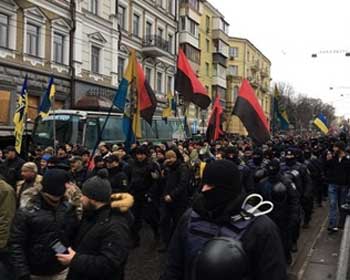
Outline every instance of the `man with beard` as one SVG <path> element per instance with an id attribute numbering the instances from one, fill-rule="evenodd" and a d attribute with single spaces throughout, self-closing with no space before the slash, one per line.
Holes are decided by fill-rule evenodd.
<path id="1" fill-rule="evenodd" d="M 78 220 L 74 207 L 63 198 L 66 190 L 66 185 L 69 181 L 69 176 L 66 171 L 58 169 L 51 169 L 46 172 L 42 182 L 42 190 L 24 207 L 18 209 L 12 226 L 9 244 L 10 259 L 17 279 L 23 280 L 27 279 L 36 280 L 48 279 L 49 280 L 61 280 L 65 279 L 67 271 L 66 267 L 60 264 L 55 257 L 55 244 L 61 244 L 66 247 L 70 246 L 79 224 Z"/>
<path id="2" fill-rule="evenodd" d="M 224 278 L 225 271 L 221 271 L 216 277 L 223 280 L 235 278 L 239 279 L 266 280 L 283 280 L 287 279 L 283 248 L 276 225 L 265 214 L 257 217 L 253 215 L 245 221 L 243 208 L 245 199 L 240 182 L 240 176 L 238 168 L 234 163 L 226 160 L 218 160 L 207 165 L 204 171 L 202 190 L 194 202 L 193 207 L 186 212 L 179 222 L 170 244 L 168 252 L 168 262 L 161 280 L 187 280 L 198 279 L 197 277 L 193 278 L 193 270 L 196 266 L 196 261 L 207 243 L 217 238 L 223 238 L 241 243 L 242 251 L 238 253 L 247 262 L 246 267 L 250 268 L 242 275 L 229 275 Z M 221 250 L 216 250 L 216 264 L 208 268 L 215 269 L 223 263 L 217 260 L 224 257 Z M 234 266 L 235 262 L 227 263 L 226 268 Z M 209 277 L 205 279 L 217 279 Z"/>
<path id="3" fill-rule="evenodd" d="M 112 191 L 111 186 L 107 178 L 108 174 L 107 170 L 100 170 L 97 175 L 89 179 L 83 184 L 81 201 L 84 209 L 82 223 L 74 243 L 73 249 L 68 247 L 68 253 L 56 255 L 61 264 L 65 266 L 69 266 L 69 272 L 66 280 L 75 280 L 79 279 L 90 280 L 120 280 L 124 279 L 124 269 L 128 258 L 129 236 L 129 229 L 131 218 L 128 210 L 132 205 L 132 196 L 125 194 L 122 196 L 115 196 L 118 200 L 122 199 L 122 201 L 114 201 L 119 205 L 123 204 L 123 208 L 119 207 L 111 208 L 111 197 Z"/>
<path id="4" fill-rule="evenodd" d="M 110 155 L 110 156 L 105 159 L 107 160 L 105 160 L 109 175 L 108 178 L 112 188 L 112 193 L 117 193 L 128 192 L 128 178 L 119 159 L 116 155 Z"/>
<path id="5" fill-rule="evenodd" d="M 138 146 L 134 151 L 135 159 L 130 164 L 130 186 L 129 184 L 130 193 L 134 196 L 135 202 L 132 210 L 135 220 L 131 230 L 133 242 L 133 247 L 138 247 L 140 244 L 140 240 L 139 231 L 141 230 L 143 221 L 144 220 L 150 225 L 154 235 L 154 240 L 159 241 L 159 234 L 158 230 L 159 222 L 159 213 L 155 203 L 158 191 L 158 183 L 160 176 L 160 172 L 159 167 L 156 163 L 149 159 L 147 148 L 146 146 Z"/>
<path id="6" fill-rule="evenodd" d="M 164 173 L 164 188 L 161 195 L 160 216 L 160 232 L 162 241 L 162 245 L 159 249 L 159 251 L 164 251 L 166 250 L 172 234 L 179 220 L 186 209 L 188 200 L 187 191 L 189 180 L 189 171 L 187 166 L 178 158 L 176 153 L 172 150 L 166 151 L 166 159 L 164 163 L 165 168 Z"/>
<path id="7" fill-rule="evenodd" d="M 330 233 L 337 232 L 339 228 L 343 228 L 345 221 L 345 214 L 340 206 L 346 202 L 346 198 L 348 190 L 349 183 L 350 165 L 350 157 L 345 152 L 345 146 L 344 142 L 338 141 L 333 147 L 334 156 L 331 152 L 327 152 L 325 167 L 325 171 L 329 185 L 328 186 L 328 195 L 330 204 L 329 213 L 329 224 L 328 229 Z M 337 210 L 339 206 L 340 212 L 338 216 Z"/>
<path id="8" fill-rule="evenodd" d="M 17 183 L 16 193 L 17 195 L 17 203 L 18 207 L 22 207 L 27 204 L 28 200 L 31 195 L 28 193 L 30 193 L 32 188 L 38 189 L 42 187 L 40 185 L 42 180 L 42 176 L 37 174 L 38 170 L 37 165 L 33 162 L 27 162 L 22 166 L 21 170 L 22 180 Z"/>
<path id="9" fill-rule="evenodd" d="M 274 221 L 279 228 L 286 258 L 288 264 L 292 263 L 291 249 L 292 241 L 291 235 L 292 229 L 298 225 L 300 204 L 298 194 L 294 184 L 280 173 L 280 164 L 278 160 L 274 159 L 266 166 L 267 176 L 257 184 L 256 192 L 262 195 L 265 200 L 271 201 L 274 205 L 273 211 L 269 213 L 269 217 Z"/>

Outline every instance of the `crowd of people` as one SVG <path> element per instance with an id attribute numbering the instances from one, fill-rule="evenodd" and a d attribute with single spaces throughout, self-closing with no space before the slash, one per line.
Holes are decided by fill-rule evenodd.
<path id="1" fill-rule="evenodd" d="M 24 160 L 16 152 L 15 147 L 8 147 L 0 153 L 0 279 L 36 280 L 123 279 L 129 252 L 142 244 L 141 230 L 145 222 L 151 228 L 158 252 L 168 254 L 161 280 L 187 280 L 231 279 L 232 275 L 237 279 L 265 279 L 276 280 L 287 279 L 287 266 L 293 262 L 293 253 L 297 252 L 301 228 L 309 229 L 314 208 L 329 206 L 329 233 L 334 234 L 344 227 L 345 214 L 341 205 L 347 206 L 350 166 L 346 134 L 335 137 L 321 137 L 307 138 L 287 136 L 276 136 L 263 145 L 255 145 L 248 137 L 224 138 L 213 143 L 191 140 L 157 144 L 147 142 L 134 144 L 129 150 L 122 145 L 111 145 L 101 142 L 95 155 L 83 147 L 68 144 L 58 147 L 56 152 L 52 147 L 36 147 Z"/>

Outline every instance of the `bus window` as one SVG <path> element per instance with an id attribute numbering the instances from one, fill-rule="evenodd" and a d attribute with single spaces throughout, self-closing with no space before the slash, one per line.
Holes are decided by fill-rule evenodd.
<path id="1" fill-rule="evenodd" d="M 156 121 L 153 120 L 152 126 L 149 125 L 146 121 L 142 120 L 142 138 L 148 140 L 155 139 L 157 138 L 156 129 Z"/>
<path id="2" fill-rule="evenodd" d="M 102 140 L 108 142 L 122 142 L 126 139 L 125 138 L 123 130 L 123 121 L 121 117 L 119 116 L 110 116 L 109 120 L 107 122 L 102 136 Z M 99 118 L 100 124 L 101 129 L 103 125 L 106 117 L 101 117 Z"/>
<path id="3" fill-rule="evenodd" d="M 158 120 L 157 123 L 158 138 L 164 140 L 168 140 L 173 139 L 173 135 L 172 128 L 170 124 L 165 122 L 164 120 Z"/>
<path id="4" fill-rule="evenodd" d="M 84 144 L 87 148 L 92 149 L 96 144 L 98 137 L 99 130 L 98 121 L 97 119 L 89 118 L 86 123 L 85 144 L 84 142 Z"/>

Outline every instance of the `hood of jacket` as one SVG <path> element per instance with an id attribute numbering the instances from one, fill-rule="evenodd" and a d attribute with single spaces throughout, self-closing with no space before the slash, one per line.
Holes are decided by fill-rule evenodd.
<path id="1" fill-rule="evenodd" d="M 124 213 L 128 211 L 133 205 L 134 204 L 134 200 L 133 196 L 127 193 L 116 193 L 111 195 L 112 202 L 111 203 L 111 208 L 120 212 Z"/>

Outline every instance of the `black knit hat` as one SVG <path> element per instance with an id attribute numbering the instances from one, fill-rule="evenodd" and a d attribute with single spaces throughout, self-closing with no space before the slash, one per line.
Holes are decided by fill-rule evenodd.
<path id="1" fill-rule="evenodd" d="M 64 170 L 55 168 L 56 169 L 49 169 L 45 174 L 42 181 L 42 192 L 44 192 L 57 197 L 63 196 L 66 190 L 65 184 L 70 181 L 70 178 L 68 172 Z"/>
<path id="2" fill-rule="evenodd" d="M 111 185 L 108 179 L 107 180 L 108 174 L 108 173 L 107 169 L 102 169 L 97 172 L 97 175 L 89 179 L 84 183 L 82 187 L 82 191 L 83 195 L 84 195 L 90 199 L 100 202 L 104 202 L 106 203 L 110 202 L 111 193 L 112 193 Z"/>
<path id="3" fill-rule="evenodd" d="M 202 183 L 229 190 L 233 192 L 238 195 L 241 191 L 240 177 L 240 173 L 237 165 L 230 161 L 226 160 L 218 160 L 211 163 L 207 164 L 204 170 L 203 175 Z"/>

